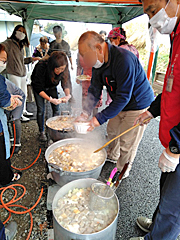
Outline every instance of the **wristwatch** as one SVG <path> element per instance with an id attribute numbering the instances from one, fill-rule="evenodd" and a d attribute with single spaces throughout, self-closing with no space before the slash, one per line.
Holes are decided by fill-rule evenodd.
<path id="1" fill-rule="evenodd" d="M 178 148 L 175 146 L 169 146 L 170 152 L 174 154 L 178 154 Z"/>

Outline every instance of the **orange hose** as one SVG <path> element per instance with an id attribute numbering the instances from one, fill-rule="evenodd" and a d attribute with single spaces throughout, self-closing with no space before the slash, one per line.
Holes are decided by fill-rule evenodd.
<path id="1" fill-rule="evenodd" d="M 31 210 L 32 210 L 36 207 L 40 200 L 42 196 L 43 192 L 43 188 L 42 186 L 41 191 L 37 201 L 36 202 L 32 207 L 28 209 L 27 207 L 21 205 L 13 204 L 22 198 L 25 194 L 26 193 L 26 189 L 23 185 L 19 184 L 13 184 L 11 185 L 6 187 L 0 188 L 2 191 L 0 195 L 0 200 L 2 204 L 1 206 L 0 204 L 0 209 L 4 208 L 9 211 L 9 215 L 8 218 L 2 223 L 4 224 L 10 219 L 11 215 L 11 213 L 20 214 L 22 214 L 29 213 L 31 221 L 29 233 L 26 239 L 27 240 L 29 240 L 32 230 L 33 226 L 33 220 Z M 14 191 L 14 195 L 12 199 L 9 202 L 5 203 L 4 203 L 3 199 L 3 195 L 6 190 L 9 190 L 7 189 L 12 189 Z M 19 187 L 18 186 L 23 188 L 24 191 L 23 192 L 20 197 L 19 196 L 16 200 L 17 192 L 17 191 L 15 187 Z M 10 208 L 11 207 L 16 207 L 25 209 L 27 211 L 15 211 Z"/>
<path id="2" fill-rule="evenodd" d="M 38 155 L 34 161 L 35 162 L 33 162 L 28 166 L 24 168 L 18 168 L 11 165 L 11 166 L 13 169 L 22 171 L 28 169 L 35 164 L 39 157 L 41 153 L 41 149 L 40 147 Z"/>
<path id="3" fill-rule="evenodd" d="M 1 206 L 0 204 L 0 209 L 4 208 L 9 212 L 9 216 L 8 217 L 3 223 L 4 224 L 6 224 L 9 220 L 11 216 L 11 213 L 20 214 L 24 214 L 29 213 L 31 222 L 29 232 L 27 237 L 26 240 L 29 240 L 33 227 L 33 220 L 31 211 L 36 207 L 40 200 L 42 196 L 43 192 L 43 188 L 42 186 L 41 191 L 38 199 L 34 205 L 29 209 L 26 207 L 21 205 L 13 204 L 18 201 L 25 195 L 26 191 L 26 187 L 20 184 L 13 184 L 11 185 L 6 187 L 0 188 L 0 192 L 2 189 L 2 191 L 0 195 L 0 200 L 2 204 Z M 3 195 L 6 190 L 7 190 L 10 189 L 14 190 L 14 195 L 12 199 L 8 202 L 6 203 L 4 203 L 3 199 Z M 19 168 L 12 166 L 11 167 L 16 170 L 20 170 L 20 171 L 28 169 L 35 164 L 39 157 L 41 153 L 41 149 L 40 147 L 39 152 L 35 160 L 27 167 L 23 168 Z M 10 158 L 12 158 L 15 149 L 16 135 L 15 122 L 13 121 L 14 140 L 14 143 L 12 151 Z M 16 199 L 17 194 L 17 190 L 13 187 L 17 187 L 18 186 L 23 188 L 23 193 Z M 10 208 L 11 207 L 16 207 L 25 209 L 27 211 L 15 211 Z"/>
<path id="4" fill-rule="evenodd" d="M 41 153 L 41 149 L 40 147 L 38 155 L 32 164 L 31 163 L 28 167 L 22 168 L 18 168 L 11 165 L 11 166 L 13 169 L 21 171 L 29 169 L 29 168 L 35 164 L 39 157 Z M 14 143 L 12 151 L 10 158 L 12 158 L 14 152 L 16 139 L 16 134 L 15 123 L 13 120 L 13 125 L 14 139 Z"/>

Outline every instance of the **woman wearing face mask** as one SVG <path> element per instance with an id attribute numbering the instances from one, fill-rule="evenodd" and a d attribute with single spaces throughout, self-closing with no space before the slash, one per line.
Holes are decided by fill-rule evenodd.
<path id="1" fill-rule="evenodd" d="M 63 103 L 67 102 L 71 98 L 70 91 L 71 84 L 70 80 L 68 76 L 68 61 L 65 53 L 58 51 L 54 51 L 48 59 L 42 60 L 36 64 L 31 77 L 32 81 L 32 85 L 37 106 L 37 121 L 39 129 L 39 140 L 44 142 L 48 140 L 47 139 L 44 130 L 44 120 L 45 104 L 45 100 L 50 101 L 53 113 L 53 117 L 59 115 L 59 104 L 63 102 Z M 65 94 L 65 97 L 58 99 L 57 86 L 60 82 Z"/>
<path id="2" fill-rule="evenodd" d="M 116 27 L 114 28 L 110 31 L 108 35 L 108 39 L 110 40 L 111 44 L 116 45 L 114 46 L 119 46 L 132 52 L 136 56 L 139 58 L 139 54 L 137 49 L 131 44 L 129 44 L 126 40 L 126 33 L 123 28 L 119 27 Z"/>
<path id="3" fill-rule="evenodd" d="M 159 137 L 164 149 L 159 159 L 159 163 L 158 165 L 162 172 L 160 182 L 160 199 L 157 207 L 153 215 L 152 220 L 142 216 L 137 218 L 137 224 L 143 231 L 147 233 L 144 237 L 131 238 L 131 240 L 176 240 L 180 232 L 180 156 L 180 18 L 179 1 L 173 0 L 169 1 L 161 0 L 142 0 L 144 12 L 149 15 L 151 26 L 157 29 L 161 33 L 166 34 L 170 34 L 171 43 L 170 58 L 164 81 L 164 84 L 162 94 L 158 95 L 146 112 L 138 116 L 135 123 L 140 122 L 143 126 L 143 121 L 150 117 L 153 118 L 160 116 Z M 147 200 L 144 198 L 143 202 Z"/>
<path id="4" fill-rule="evenodd" d="M 24 93 L 27 98 L 27 91 L 26 74 L 26 70 L 25 65 L 40 59 L 41 58 L 31 58 L 33 57 L 24 58 L 24 47 L 29 47 L 29 42 L 25 28 L 21 25 L 17 25 L 14 29 L 12 35 L 8 39 L 3 42 L 3 44 L 7 53 L 7 61 L 6 72 L 9 80 L 13 82 L 16 86 L 23 90 Z M 23 121 L 27 121 L 31 119 L 28 118 L 24 116 L 33 116 L 33 113 L 29 113 L 26 109 L 26 104 L 24 104 L 24 107 L 23 114 L 21 117 L 22 122 Z"/>

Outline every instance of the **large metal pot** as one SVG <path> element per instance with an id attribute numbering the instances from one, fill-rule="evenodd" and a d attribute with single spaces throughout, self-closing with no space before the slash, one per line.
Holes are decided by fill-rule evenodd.
<path id="1" fill-rule="evenodd" d="M 49 118 L 46 122 L 47 129 L 50 137 L 54 142 L 59 140 L 68 138 L 75 137 L 75 131 L 72 123 L 72 127 L 68 128 L 62 128 L 61 130 L 57 130 L 50 127 L 49 128 L 49 123 L 51 123 L 51 122 L 56 120 L 60 120 L 64 118 L 70 119 L 73 117 L 70 115 L 59 115 L 61 116 L 57 116 Z"/>
<path id="2" fill-rule="evenodd" d="M 115 206 L 117 209 L 117 214 L 113 222 L 108 226 L 104 229 L 98 232 L 90 234 L 77 234 L 69 231 L 62 227 L 58 222 L 54 213 L 54 210 L 57 206 L 58 200 L 68 193 L 70 189 L 71 191 L 75 188 L 85 188 L 90 187 L 92 183 L 99 182 L 99 181 L 95 179 L 88 178 L 86 179 L 81 179 L 73 181 L 60 188 L 56 194 L 53 200 L 52 208 L 53 210 L 53 220 L 54 236 L 54 240 L 114 240 L 116 235 L 116 230 L 118 217 L 119 209 L 119 202 L 117 197 L 115 193 L 113 198 Z"/>
<path id="3" fill-rule="evenodd" d="M 96 168 L 92 170 L 83 172 L 74 172 L 64 171 L 58 166 L 54 164 L 49 163 L 49 161 L 48 161 L 50 153 L 55 149 L 59 147 L 63 146 L 67 144 L 76 143 L 83 143 L 83 145 L 85 141 L 84 139 L 76 138 L 68 138 L 70 139 L 66 139 L 58 141 L 49 146 L 46 151 L 45 154 L 46 161 L 48 162 L 48 168 L 57 184 L 58 184 L 61 186 L 62 186 L 69 182 L 77 179 L 88 178 L 93 178 L 97 179 L 99 176 L 101 172 L 103 166 L 105 162 L 107 155 L 105 149 L 101 150 L 103 153 L 103 160 L 104 160 L 102 164 Z M 88 144 L 90 144 L 89 141 Z"/>

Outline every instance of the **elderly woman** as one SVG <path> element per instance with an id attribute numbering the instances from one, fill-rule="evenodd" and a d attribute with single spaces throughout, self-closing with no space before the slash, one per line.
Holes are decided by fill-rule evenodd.
<path id="1" fill-rule="evenodd" d="M 119 46 L 132 52 L 136 56 L 139 58 L 139 54 L 137 49 L 133 45 L 128 43 L 126 39 L 126 31 L 124 31 L 124 29 L 120 27 L 116 27 L 114 28 L 110 31 L 108 35 L 108 39 L 110 40 L 111 44 L 116 45 L 114 46 Z"/>
<path id="2" fill-rule="evenodd" d="M 39 140 L 43 142 L 47 141 L 47 139 L 44 130 L 44 122 L 45 104 L 45 100 L 50 101 L 53 113 L 53 117 L 59 115 L 59 104 L 63 102 L 67 102 L 71 97 L 70 92 L 71 84 L 70 80 L 68 76 L 68 61 L 65 53 L 58 51 L 54 51 L 48 59 L 42 60 L 37 63 L 34 69 L 31 77 L 32 81 L 32 85 L 36 103 L 37 105 L 37 121 L 39 129 Z M 57 86 L 60 82 L 66 97 L 58 99 Z"/>
<path id="3" fill-rule="evenodd" d="M 46 56 L 48 52 L 49 48 L 48 39 L 46 36 L 42 36 L 44 37 L 41 37 L 39 41 L 40 41 L 40 44 L 36 47 L 32 56 L 33 57 L 38 57 L 42 58 Z"/>

